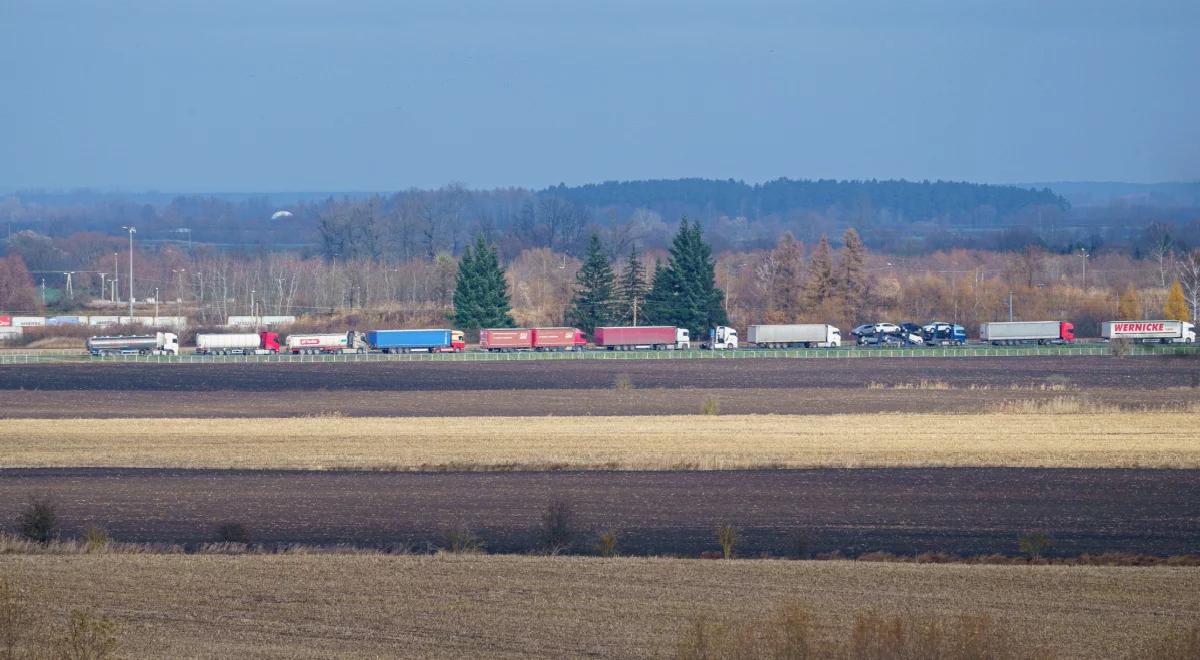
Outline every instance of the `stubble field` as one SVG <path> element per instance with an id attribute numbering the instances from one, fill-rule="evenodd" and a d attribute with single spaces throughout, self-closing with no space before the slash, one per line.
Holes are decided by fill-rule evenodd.
<path id="1" fill-rule="evenodd" d="M 87 556 L 0 558 L 0 570 L 39 592 L 46 602 L 72 602 L 77 607 L 108 613 L 122 626 L 123 652 L 133 657 L 661 657 L 671 655 L 684 627 L 699 615 L 716 622 L 765 617 L 781 603 L 798 602 L 814 614 L 820 636 L 845 639 L 853 615 L 868 610 L 952 618 L 965 613 L 986 615 L 1011 633 L 1014 650 L 1027 657 L 1049 648 L 1059 658 L 1138 657 L 1173 629 L 1194 625 L 1200 616 L 1200 568 L 1021 567 L 881 564 L 854 562 L 721 561 L 460 556 L 252 556 L 95 555 Z M 43 620 L 55 621 L 60 611 L 45 609 Z"/>

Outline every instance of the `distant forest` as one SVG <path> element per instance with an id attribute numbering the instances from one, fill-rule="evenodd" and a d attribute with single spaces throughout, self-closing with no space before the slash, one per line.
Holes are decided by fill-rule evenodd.
<path id="1" fill-rule="evenodd" d="M 579 257 L 591 233 L 600 235 L 616 256 L 634 246 L 646 250 L 665 249 L 682 216 L 700 222 L 716 253 L 771 248 L 785 231 L 812 245 L 823 235 L 836 239 L 848 226 L 857 228 L 869 249 L 899 255 L 920 255 L 957 248 L 1014 251 L 1033 245 L 1052 252 L 1119 250 L 1138 256 L 1145 254 L 1165 226 L 1178 246 L 1200 246 L 1200 215 L 1194 207 L 1155 207 L 1132 202 L 1076 209 L 1052 189 L 953 182 L 795 180 L 781 179 L 755 185 L 733 180 L 683 179 L 615 182 L 574 186 L 557 185 L 541 191 L 516 188 L 474 191 L 456 183 L 432 190 L 413 189 L 394 193 L 306 193 L 173 195 L 161 193 L 120 194 L 89 191 L 58 192 L 26 191 L 0 198 L 0 232 L 28 244 L 29 232 L 53 240 L 86 240 L 86 235 L 124 236 L 122 226 L 136 226 L 139 244 L 198 244 L 229 252 L 254 254 L 288 252 L 337 260 L 367 258 L 387 262 L 458 255 L 479 234 L 498 246 L 501 258 L 508 261 L 530 248 L 544 248 Z M 38 264 L 46 268 L 72 268 L 75 264 L 47 259 Z M 292 214 L 272 219 L 281 210 Z"/>

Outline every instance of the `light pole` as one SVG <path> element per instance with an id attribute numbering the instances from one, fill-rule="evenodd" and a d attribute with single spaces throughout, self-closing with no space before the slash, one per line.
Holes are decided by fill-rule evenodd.
<path id="1" fill-rule="evenodd" d="M 154 305 L 154 323 L 156 326 L 159 322 L 158 318 L 159 316 L 159 288 L 155 286 Z"/>
<path id="2" fill-rule="evenodd" d="M 1087 261 L 1090 256 L 1086 249 L 1082 248 L 1080 250 L 1080 254 L 1082 265 L 1082 288 L 1086 291 L 1086 273 Z"/>
<path id="3" fill-rule="evenodd" d="M 184 273 L 186 273 L 186 269 L 172 269 L 172 273 L 177 275 L 178 284 L 177 285 L 177 317 L 182 315 L 181 304 L 182 306 L 183 281 Z"/>
<path id="4" fill-rule="evenodd" d="M 133 236 L 136 231 L 135 227 L 131 225 L 121 227 L 129 232 L 129 249 L 130 253 L 129 258 L 129 309 L 130 323 L 133 323 L 134 309 L 134 296 L 133 261 Z"/>
<path id="5" fill-rule="evenodd" d="M 119 270 L 118 261 L 118 253 L 114 252 L 114 270 L 112 288 L 111 294 L 114 305 L 119 302 L 118 297 Z"/>

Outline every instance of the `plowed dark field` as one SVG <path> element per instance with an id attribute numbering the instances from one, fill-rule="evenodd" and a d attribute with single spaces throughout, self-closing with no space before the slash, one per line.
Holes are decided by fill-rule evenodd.
<path id="1" fill-rule="evenodd" d="M 784 359 L 582 360 L 462 363 L 435 362 L 163 364 L 130 363 L 14 365 L 0 366 L 0 389 L 19 390 L 292 391 L 335 390 L 414 391 L 574 389 L 612 389 L 616 376 L 627 376 L 635 388 L 863 388 L 867 383 L 912 384 L 934 379 L 956 387 L 1030 385 L 1052 382 L 1091 387 L 1150 389 L 1193 385 L 1200 376 L 1200 360 L 1183 358 L 1029 357 L 972 358 Z"/>
<path id="2" fill-rule="evenodd" d="M 1173 554 L 1200 552 L 1200 472 L 1178 470 L 971 469 L 884 469 L 711 472 L 398 473 L 137 470 L 0 470 L 0 520 L 12 520 L 30 493 L 50 494 L 59 501 L 68 534 L 88 524 L 102 524 L 119 540 L 190 543 L 212 541 L 217 522 L 236 519 L 250 526 L 255 541 L 323 544 L 406 545 L 422 550 L 441 541 L 443 531 L 452 524 L 465 524 L 480 535 L 491 552 L 523 552 L 535 545 L 532 530 L 549 500 L 563 496 L 574 503 L 582 530 L 618 529 L 622 552 L 693 555 L 716 548 L 714 528 L 727 522 L 742 530 L 741 554 L 788 554 L 794 534 L 803 534 L 809 552 L 840 551 L 851 554 L 877 550 L 897 552 L 1016 553 L 1019 535 L 1041 531 L 1053 540 L 1052 552 L 1069 555 L 1109 551 Z M 594 532 L 580 539 L 579 548 L 588 549 L 594 541 Z"/>

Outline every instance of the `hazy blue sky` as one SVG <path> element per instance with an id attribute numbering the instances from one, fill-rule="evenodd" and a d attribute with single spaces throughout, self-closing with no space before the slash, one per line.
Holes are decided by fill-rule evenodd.
<path id="1" fill-rule="evenodd" d="M 0 0 L 0 187 L 109 187 L 182 191 L 311 190 L 388 190 L 461 181 L 472 187 L 531 186 L 619 179 L 703 176 L 759 181 L 774 178 L 937 178 L 995 182 L 1055 180 L 1195 180 L 1200 172 L 1200 2 L 1035 1 L 621 2 L 362 2 L 248 1 L 59 3 L 47 0 Z"/>

